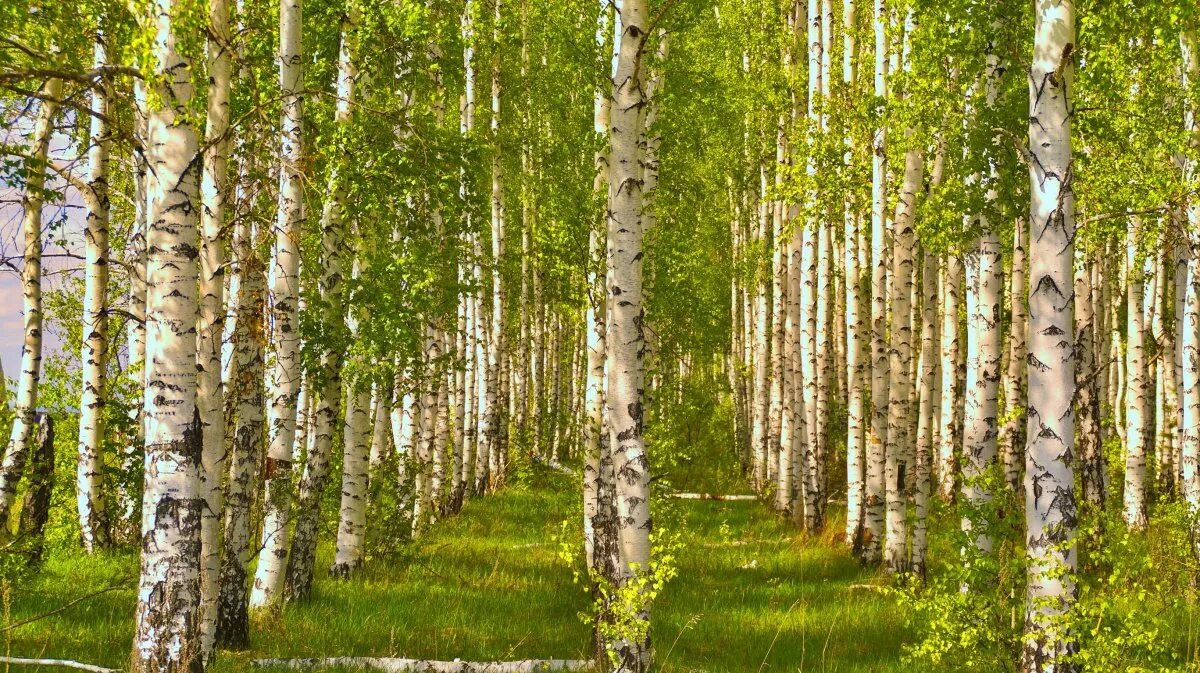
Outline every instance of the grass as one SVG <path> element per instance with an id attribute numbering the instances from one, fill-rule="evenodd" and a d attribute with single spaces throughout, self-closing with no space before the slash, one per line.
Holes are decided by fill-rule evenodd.
<path id="1" fill-rule="evenodd" d="M 312 600 L 255 620 L 250 651 L 220 654 L 212 671 L 242 671 L 254 658 L 365 655 L 452 659 L 586 658 L 590 651 L 590 628 L 579 618 L 590 602 L 560 557 L 558 539 L 566 521 L 572 542 L 579 510 L 573 478 L 540 469 L 496 496 L 469 503 L 460 516 L 446 521 L 398 554 L 374 560 L 348 583 L 319 577 Z M 659 669 L 664 673 L 790 670 L 843 672 L 899 670 L 899 648 L 906 632 L 887 598 L 860 586 L 876 580 L 829 540 L 807 539 L 758 503 L 658 500 L 657 525 L 680 535 L 678 574 L 655 607 L 654 624 Z M 132 585 L 138 563 L 134 552 L 113 552 L 90 559 L 62 550 L 51 557 L 42 572 L 12 587 L 6 599 L 7 624 L 46 612 L 90 592 L 118 583 L 129 587 L 95 596 L 54 616 L 5 632 L 3 647 L 14 656 L 68 658 L 114 667 L 127 665 L 135 595 Z M 323 546 L 317 567 L 326 567 L 332 550 Z"/>

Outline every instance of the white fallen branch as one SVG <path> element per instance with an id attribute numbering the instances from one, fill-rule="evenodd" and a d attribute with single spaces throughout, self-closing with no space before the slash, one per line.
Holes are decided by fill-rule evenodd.
<path id="1" fill-rule="evenodd" d="M 582 671 L 592 669 L 594 664 L 591 660 L 537 659 L 502 662 L 469 662 L 458 660 L 444 661 L 398 658 L 364 657 L 334 657 L 330 658 L 286 659 L 260 659 L 252 661 L 254 667 L 278 667 L 292 669 L 310 669 L 340 666 L 378 671 L 385 673 L 544 673 L 562 671 Z"/>
<path id="2" fill-rule="evenodd" d="M 555 459 L 545 459 L 535 455 L 536 456 L 532 456 L 532 462 L 546 466 L 561 473 L 569 475 L 575 475 L 575 470 L 563 465 Z"/>
<path id="3" fill-rule="evenodd" d="M 120 673 L 120 669 L 107 668 L 95 665 L 68 660 L 54 659 L 19 658 L 19 657 L 0 656 L 0 663 L 7 664 L 39 666 L 53 666 L 70 668 L 87 671 L 94 673 Z"/>
<path id="4" fill-rule="evenodd" d="M 718 494 L 696 493 L 675 493 L 670 496 L 678 499 L 699 500 L 728 501 L 753 501 L 758 499 L 756 495 L 742 494 Z"/>

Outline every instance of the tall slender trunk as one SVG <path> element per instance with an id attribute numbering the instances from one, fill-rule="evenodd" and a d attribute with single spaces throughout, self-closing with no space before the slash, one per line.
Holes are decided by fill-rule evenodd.
<path id="1" fill-rule="evenodd" d="M 1100 435 L 1100 404 L 1094 323 L 1093 286 L 1092 279 L 1093 265 L 1088 263 L 1088 254 L 1083 253 L 1074 272 L 1076 346 L 1075 357 L 1075 382 L 1077 393 L 1078 432 L 1076 439 L 1083 501 L 1098 509 L 1103 507 L 1106 498 L 1104 453 Z"/>
<path id="2" fill-rule="evenodd" d="M 767 452 L 769 439 L 770 385 L 770 322 L 768 294 L 769 284 L 762 279 L 767 277 L 757 273 L 753 305 L 754 315 L 753 364 L 753 405 L 752 450 L 754 470 L 754 487 L 761 493 L 765 487 L 769 473 Z M 765 164 L 759 164 L 759 204 L 756 231 L 756 238 L 765 250 L 769 237 L 769 223 L 766 198 L 767 184 Z M 762 267 L 762 261 L 757 261 L 758 266 Z"/>
<path id="3" fill-rule="evenodd" d="M 145 322 L 147 293 L 146 282 L 146 237 L 149 205 L 147 196 L 148 174 L 145 152 L 135 147 L 132 152 L 132 162 L 134 166 L 134 221 L 131 226 L 125 257 L 129 290 L 127 309 L 130 315 L 127 325 L 127 370 L 133 372 L 135 381 L 144 385 L 145 378 L 146 331 Z M 144 444 L 145 419 L 143 405 L 135 405 L 132 413 L 133 433 L 122 457 L 122 470 L 127 474 L 134 474 L 142 462 L 142 448 Z M 138 512 L 140 500 L 134 484 L 121 483 L 119 490 L 123 529 L 132 532 L 140 527 Z M 148 137 L 147 129 L 146 84 L 139 78 L 134 83 L 133 125 L 136 138 L 144 139 Z"/>
<path id="4" fill-rule="evenodd" d="M 465 214 L 467 237 L 469 264 L 464 263 L 464 279 L 471 288 L 463 298 L 467 318 L 463 354 L 465 362 L 463 397 L 464 405 L 462 422 L 463 464 L 462 475 L 464 498 L 476 492 L 474 481 L 478 476 L 474 465 L 479 445 L 478 420 L 481 416 L 480 396 L 484 389 L 478 385 L 486 363 L 482 356 L 481 327 L 483 318 L 478 299 L 481 287 L 478 233 L 473 233 L 470 209 Z M 472 13 L 475 0 L 465 0 L 461 21 L 463 47 L 464 89 L 460 114 L 460 134 L 468 138 L 474 132 L 476 100 L 476 77 L 474 60 L 475 36 Z M 460 175 L 460 193 L 464 199 L 469 198 L 471 181 L 464 170 Z M 403 465 L 403 459 L 400 455 L 401 448 L 397 438 L 396 450 L 399 464 Z M 398 388 L 394 394 L 396 405 L 400 407 L 401 397 Z M 393 410 L 393 419 L 398 416 Z M 394 420 L 393 427 L 399 427 Z"/>
<path id="5" fill-rule="evenodd" d="M 1188 201 L 1186 214 L 1189 236 L 1190 255 L 1187 264 L 1187 276 L 1180 338 L 1182 362 L 1181 383 L 1182 423 L 1181 427 L 1180 490 L 1193 522 L 1190 533 L 1195 556 L 1200 560 L 1200 332 L 1197 328 L 1200 323 L 1200 217 L 1200 200 L 1193 198 Z M 1200 77 L 1200 51 L 1194 31 L 1185 31 L 1181 37 L 1184 66 L 1184 90 L 1188 90 Z M 1185 129 L 1189 135 L 1189 143 L 1194 149 L 1200 142 L 1200 127 L 1197 123 L 1196 109 L 1189 105 L 1185 110 Z M 1194 182 L 1197 175 L 1197 164 L 1193 158 L 1184 163 L 1185 177 Z"/>
<path id="6" fill-rule="evenodd" d="M 922 300 L 921 311 L 921 345 L 919 389 L 918 428 L 915 449 L 914 525 L 912 534 L 911 569 L 919 578 L 926 575 L 926 559 L 928 548 L 928 517 L 932 487 L 932 455 L 934 447 L 935 404 L 938 363 L 936 359 L 938 331 L 938 258 L 929 251 L 924 251 L 921 275 Z"/>
<path id="7" fill-rule="evenodd" d="M 965 408 L 962 475 L 964 498 L 977 507 L 991 500 L 992 495 L 983 482 L 986 473 L 997 459 L 998 411 L 998 388 L 1001 359 L 1001 289 L 1003 273 L 998 236 L 987 228 L 986 220 L 980 216 L 984 231 L 979 240 L 977 253 L 967 260 L 968 361 L 965 388 Z M 977 533 L 974 539 L 980 551 L 991 552 L 993 541 L 987 533 Z M 974 526 L 970 518 L 963 518 L 963 531 L 971 531 Z"/>
<path id="8" fill-rule="evenodd" d="M 197 673 L 205 668 L 200 638 L 201 567 L 201 522 L 203 506 L 201 425 L 196 401 L 196 322 L 198 315 L 198 227 L 200 170 L 198 132 L 188 121 L 187 111 L 193 89 L 190 64 L 175 48 L 174 16 L 181 10 L 172 0 L 158 0 L 155 10 L 158 29 L 155 50 L 155 77 L 162 106 L 150 115 L 148 140 L 150 172 L 149 196 L 147 332 L 145 483 L 141 563 L 131 662 L 133 673 Z"/>
<path id="9" fill-rule="evenodd" d="M 817 366 L 816 429 L 816 476 L 819 489 L 821 527 L 824 525 L 824 499 L 827 493 L 826 466 L 828 462 L 828 423 L 830 396 L 836 393 L 836 378 L 833 373 L 834 352 L 830 325 L 831 302 L 834 293 L 832 287 L 832 265 L 835 255 L 832 241 L 829 206 L 823 203 L 817 230 L 818 244 L 815 317 Z M 820 102 L 819 126 L 822 137 L 829 134 L 829 111 L 832 69 L 832 34 L 833 16 L 831 0 L 822 0 L 819 11 L 820 45 Z"/>
<path id="10" fill-rule="evenodd" d="M 610 197 L 612 201 L 608 213 L 608 300 L 607 343 L 610 351 L 607 394 L 614 472 L 616 476 L 615 499 L 621 557 L 620 578 L 622 586 L 650 570 L 650 468 L 643 436 L 643 363 L 644 351 L 642 278 L 643 248 L 641 233 L 642 189 L 638 147 L 642 121 L 640 110 L 645 101 L 638 73 L 648 17 L 647 0 L 625 0 L 620 10 L 622 26 L 617 72 L 614 79 L 610 134 L 611 148 Z M 623 668 L 633 673 L 644 673 L 650 667 L 649 598 L 644 595 L 635 615 L 648 626 L 642 638 L 607 644 Z"/>
<path id="11" fill-rule="evenodd" d="M 864 453 L 866 414 L 864 386 L 865 367 L 864 344 L 866 324 L 862 306 L 862 270 L 859 264 L 859 244 L 861 220 L 853 196 L 848 192 L 844 198 L 844 219 L 845 329 L 846 336 L 845 351 L 847 403 L 847 498 L 846 543 L 856 551 L 861 549 L 863 531 Z M 855 90 L 857 49 L 856 6 L 855 0 L 843 0 L 842 23 L 843 47 L 843 85 L 848 96 Z M 847 126 L 844 141 L 844 163 L 847 171 L 852 170 L 856 149 L 853 131 Z"/>
<path id="12" fill-rule="evenodd" d="M 1146 526 L 1147 421 L 1150 413 L 1151 392 L 1146 360 L 1145 343 L 1144 280 L 1138 248 L 1142 226 L 1138 218 L 1133 218 L 1126 246 L 1126 270 L 1128 274 L 1126 300 L 1127 314 L 1126 327 L 1125 462 L 1123 517 L 1130 529 L 1140 529 Z"/>
<path id="13" fill-rule="evenodd" d="M 923 158 L 920 149 L 910 149 L 906 152 L 903 179 L 893 224 L 893 238 L 889 364 L 890 386 L 888 413 L 885 475 L 886 513 L 886 534 L 885 561 L 891 572 L 904 572 L 908 570 L 906 496 L 907 471 L 911 466 L 909 459 L 911 448 L 910 432 L 913 346 L 912 313 L 912 299 L 914 288 L 915 219 L 918 193 L 923 181 Z"/>
<path id="14" fill-rule="evenodd" d="M 280 83 L 283 101 L 279 179 L 280 183 L 276 231 L 270 277 L 272 331 L 270 340 L 275 350 L 269 369 L 268 443 L 266 464 L 263 538 L 251 599 L 251 607 L 273 607 L 281 601 L 287 552 L 291 499 L 292 449 L 296 434 L 297 398 L 300 381 L 300 337 L 297 311 L 299 296 L 299 248 L 303 217 L 301 161 L 302 155 L 302 89 L 301 0 L 282 0 L 280 7 Z"/>
<path id="15" fill-rule="evenodd" d="M 289 598 L 300 600 L 310 596 L 313 581 L 321 501 L 329 476 L 333 442 L 343 392 L 341 375 L 344 353 L 338 345 L 345 325 L 344 309 L 343 260 L 345 253 L 344 205 L 346 193 L 342 169 L 352 159 L 346 148 L 340 146 L 329 168 L 325 201 L 320 221 L 321 241 L 321 275 L 319 283 L 321 298 L 322 322 L 328 342 L 321 350 L 321 365 L 311 387 L 317 397 L 312 430 L 313 442 L 307 456 L 297 501 L 295 531 L 287 568 L 286 587 Z M 335 121 L 341 138 L 350 131 L 358 72 L 355 58 L 357 26 L 356 11 L 350 8 L 342 18 L 341 42 L 338 63 Z"/>
<path id="16" fill-rule="evenodd" d="M 251 510 L 255 495 L 259 464 L 263 458 L 264 414 L 263 380 L 265 341 L 263 318 L 265 283 L 263 264 L 255 250 L 248 224 L 239 224 L 240 233 L 235 234 L 235 250 L 239 261 L 241 280 L 234 334 L 235 376 L 229 389 L 236 401 L 236 422 L 230 449 L 219 588 L 216 638 L 218 643 L 233 648 L 244 648 L 249 641 L 247 569 L 252 556 L 251 543 Z"/>
<path id="17" fill-rule="evenodd" d="M 866 468 L 862 553 L 864 562 L 871 564 L 878 563 L 882 557 L 882 545 L 884 533 L 885 475 L 885 443 L 887 435 L 889 362 L 887 340 L 887 260 L 885 248 L 886 218 L 886 125 L 883 121 L 884 105 L 887 95 L 887 10 L 884 0 L 875 0 L 873 21 L 875 36 L 874 90 L 881 121 L 874 131 L 872 152 L 871 277 L 871 390 L 872 411 L 865 462 Z"/>
<path id="18" fill-rule="evenodd" d="M 505 308 L 505 290 L 503 281 L 502 266 L 504 258 L 505 225 L 504 179 L 501 162 L 500 137 L 502 102 L 501 56 L 499 29 L 503 8 L 502 0 L 496 0 L 494 8 L 494 31 L 493 40 L 496 46 L 491 69 L 491 85 L 492 89 L 490 130 L 494 151 L 491 170 L 491 314 L 487 352 L 489 375 L 487 381 L 483 435 L 480 451 L 487 455 L 486 488 L 493 491 L 502 483 L 501 462 L 503 426 L 507 421 L 502 405 L 504 400 L 507 356 Z"/>
<path id="19" fill-rule="evenodd" d="M 1072 407 L 1075 398 L 1072 269 L 1076 233 L 1071 138 L 1073 59 L 1071 51 L 1075 43 L 1074 4 L 1069 0 L 1043 0 L 1037 7 L 1034 56 L 1030 73 L 1030 151 L 1035 160 L 1029 165 L 1032 202 L 1030 217 L 1031 235 L 1029 358 L 1029 440 L 1025 460 L 1026 546 L 1029 559 L 1024 666 L 1031 673 L 1072 673 L 1079 669 L 1070 656 L 1077 647 L 1061 621 L 1074 602 L 1077 559 L 1075 546 L 1076 506 L 1074 469 L 1075 431 Z"/>
<path id="20" fill-rule="evenodd" d="M 1023 463 L 1025 408 L 1022 399 L 1027 345 L 1026 324 L 1026 276 L 1025 225 L 1024 218 L 1017 217 L 1014 226 L 1014 241 L 1010 280 L 1010 330 L 1008 336 L 1007 364 L 1003 382 L 1005 405 L 1005 423 L 1001 433 L 1001 454 L 1003 458 L 1005 481 L 1013 490 L 1020 486 Z"/>
<path id="21" fill-rule="evenodd" d="M 937 458 L 938 492 L 943 499 L 948 500 L 952 498 L 957 489 L 957 456 L 960 437 L 960 426 L 958 422 L 958 404 L 960 397 L 958 384 L 959 340 L 959 295 L 961 283 L 961 263 L 957 257 L 948 254 L 944 259 L 941 291 L 940 295 L 942 310 L 941 337 L 940 341 L 942 364 L 939 427 L 939 444 Z"/>
<path id="22" fill-rule="evenodd" d="M 43 193 L 45 178 L 45 164 L 57 109 L 53 101 L 60 98 L 62 87 L 61 79 L 48 79 L 41 89 L 41 100 L 28 159 L 25 164 L 25 192 L 22 198 L 23 267 L 21 272 L 24 318 L 22 354 L 10 439 L 0 469 L 0 526 L 7 528 L 9 514 L 30 448 L 36 423 L 36 412 L 42 360 L 42 327 L 43 319 L 41 273 L 41 240 Z"/>
<path id="23" fill-rule="evenodd" d="M 201 194 L 202 201 L 200 255 L 200 313 L 197 328 L 197 400 L 202 432 L 202 454 L 201 487 L 205 505 L 201 517 L 202 588 L 201 593 L 201 632 L 203 656 L 211 659 L 215 646 L 221 548 L 219 543 L 226 459 L 224 405 L 221 365 L 224 306 L 225 260 L 223 231 L 227 201 L 227 172 L 230 143 L 227 133 L 229 128 L 232 63 L 228 0 L 216 0 L 209 3 L 209 30 L 207 44 L 207 70 L 209 81 Z"/>
<path id="24" fill-rule="evenodd" d="M 107 301 L 109 238 L 109 202 L 108 169 L 110 133 L 107 121 L 110 105 L 111 87 L 107 78 L 100 77 L 92 94 L 88 158 L 89 168 L 88 185 L 90 194 L 85 231 L 85 266 L 86 270 L 81 361 L 82 377 L 76 481 L 77 509 L 83 546 L 88 554 L 107 543 L 108 533 L 101 500 L 102 482 L 101 446 L 104 435 L 103 417 L 106 400 L 106 374 L 109 352 Z M 99 33 L 94 42 L 93 66 L 98 69 L 108 65 L 105 38 Z"/>
<path id="25" fill-rule="evenodd" d="M 604 218 L 610 206 L 609 194 L 610 162 L 608 142 L 612 101 L 611 92 L 602 84 L 594 91 L 594 132 L 602 144 L 594 156 L 595 170 L 593 193 L 600 218 L 590 227 L 585 317 L 587 360 L 585 412 L 583 422 L 584 456 L 583 480 L 585 557 L 588 568 L 603 578 L 612 578 L 615 572 L 615 563 L 611 561 L 616 545 L 615 521 L 606 517 L 613 503 L 612 490 L 615 486 L 611 472 L 612 459 L 608 434 L 604 423 L 607 349 L 606 345 L 607 279 L 606 245 L 607 233 Z M 601 0 L 597 19 L 596 41 L 602 64 L 606 66 L 617 49 L 615 6 Z"/>

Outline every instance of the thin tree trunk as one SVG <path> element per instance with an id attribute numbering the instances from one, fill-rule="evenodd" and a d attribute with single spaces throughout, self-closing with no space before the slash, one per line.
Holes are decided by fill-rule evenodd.
<path id="1" fill-rule="evenodd" d="M 144 385 L 145 378 L 146 330 L 145 322 L 147 293 L 146 282 L 146 238 L 149 204 L 147 196 L 148 173 L 145 153 L 134 148 L 132 159 L 134 167 L 134 219 L 129 236 L 125 257 L 129 287 L 127 334 L 127 370 L 133 372 L 135 380 Z M 133 434 L 122 456 L 122 469 L 125 474 L 135 474 L 142 462 L 142 448 L 144 444 L 145 419 L 143 405 L 133 405 Z M 119 490 L 123 527 L 135 536 L 140 527 L 138 512 L 140 500 L 134 484 L 121 483 Z M 147 127 L 146 89 L 144 80 L 138 79 L 133 83 L 134 97 L 133 113 L 135 138 L 148 138 Z"/>
<path id="2" fill-rule="evenodd" d="M 41 89 L 42 100 L 35 125 L 32 147 L 25 165 L 25 192 L 22 198 L 23 267 L 21 272 L 24 318 L 22 354 L 10 439 L 0 469 L 0 526 L 7 530 L 9 514 L 30 448 L 35 424 L 42 355 L 42 325 L 43 319 L 41 273 L 41 240 L 43 193 L 45 178 L 45 165 L 57 107 L 52 101 L 61 98 L 61 79 L 48 79 Z"/>
<path id="3" fill-rule="evenodd" d="M 302 184 L 302 100 L 301 0 L 282 0 L 280 10 L 280 84 L 283 100 L 281 138 L 279 203 L 270 284 L 272 308 L 272 331 L 270 340 L 276 351 L 269 370 L 268 393 L 268 452 L 264 477 L 266 493 L 262 543 L 250 605 L 257 608 L 275 607 L 281 601 L 288 545 L 288 531 L 291 502 L 292 449 L 296 433 L 297 397 L 300 381 L 300 342 L 297 310 L 299 295 L 299 247 L 303 221 Z"/>
<path id="4" fill-rule="evenodd" d="M 106 374 L 109 352 L 107 301 L 109 238 L 109 202 L 108 169 L 110 133 L 107 121 L 110 106 L 111 86 L 106 77 L 97 80 L 92 96 L 88 159 L 89 167 L 88 185 L 90 194 L 85 233 L 85 266 L 86 270 L 81 361 L 82 376 L 76 480 L 76 502 L 83 548 L 89 554 L 108 543 L 108 533 L 100 494 L 103 488 L 101 450 L 104 433 L 104 411 L 106 403 Z M 97 33 L 94 44 L 93 66 L 98 69 L 108 65 L 105 38 Z"/>
<path id="5" fill-rule="evenodd" d="M 607 400 L 614 471 L 616 478 L 615 497 L 620 553 L 620 587 L 650 571 L 650 468 L 643 438 L 643 363 L 644 352 L 642 276 L 643 250 L 640 222 L 642 203 L 638 143 L 642 134 L 640 109 L 645 101 L 639 74 L 640 57 L 648 19 L 647 0 L 625 0 L 619 11 L 622 25 L 617 71 L 614 81 L 610 134 L 612 163 L 610 175 L 611 206 L 608 210 L 608 301 L 607 342 L 610 353 L 607 381 Z M 639 638 L 606 643 L 607 650 L 615 655 L 621 670 L 643 673 L 650 667 L 649 596 L 642 595 L 634 615 L 648 627 Z"/>
<path id="6" fill-rule="evenodd" d="M 487 490 L 493 491 L 502 483 L 501 460 L 503 426 L 507 421 L 501 407 L 505 398 L 505 386 L 507 357 L 505 307 L 505 290 L 503 281 L 502 264 L 504 259 L 505 225 L 504 180 L 499 144 L 502 102 L 501 57 L 499 26 L 503 9 L 502 0 L 496 0 L 494 4 L 495 27 L 493 40 L 497 47 L 493 56 L 491 79 L 492 92 L 491 139 L 495 149 L 491 169 L 491 313 L 488 349 L 488 376 L 486 393 L 484 425 L 480 451 L 486 455 L 487 467 L 485 473 Z"/>
<path id="7" fill-rule="evenodd" d="M 957 456 L 960 437 L 960 426 L 958 422 L 959 392 L 958 382 L 959 342 L 959 295 L 961 283 L 961 263 L 957 257 L 949 255 L 944 258 L 942 284 L 940 295 L 942 310 L 941 337 L 941 360 L 943 364 L 941 379 L 938 462 L 938 492 L 944 500 L 951 500 L 957 489 Z"/>
<path id="8" fill-rule="evenodd" d="M 209 18 L 206 68 L 209 80 L 201 191 L 200 312 L 197 328 L 197 400 L 202 432 L 201 492 L 205 502 L 201 515 L 201 639 L 204 658 L 211 659 L 215 646 L 220 564 L 220 533 L 226 453 L 225 441 L 224 397 L 221 366 L 224 307 L 225 237 L 222 233 L 227 202 L 227 173 L 230 142 L 228 138 L 232 61 L 228 0 L 216 0 L 209 3 Z"/>
<path id="9" fill-rule="evenodd" d="M 924 251 L 921 275 L 922 298 L 921 313 L 921 345 L 919 389 L 918 428 L 916 442 L 915 460 L 914 523 L 912 536 L 911 565 L 912 572 L 919 577 L 925 577 L 927 568 L 926 561 L 928 546 L 928 514 L 930 505 L 932 485 L 932 453 L 934 448 L 935 400 L 937 393 L 937 374 L 938 364 L 936 358 L 938 329 L 938 258 L 928 251 Z"/>
<path id="10" fill-rule="evenodd" d="M 235 375 L 230 390 L 237 403 L 235 428 L 230 448 L 219 593 L 216 638 L 218 643 L 234 649 L 245 648 L 249 643 L 247 568 L 252 556 L 251 543 L 251 509 L 255 496 L 259 465 L 264 457 L 264 403 L 263 382 L 265 339 L 263 316 L 265 301 L 265 283 L 263 264 L 256 253 L 248 225 L 242 224 L 243 231 L 235 240 L 242 278 L 234 336 Z"/>
<path id="11" fill-rule="evenodd" d="M 1010 488 L 1017 489 L 1021 482 L 1024 440 L 1023 429 L 1026 424 L 1024 403 L 1022 399 L 1027 345 L 1026 325 L 1027 319 L 1025 303 L 1026 293 L 1026 276 L 1025 225 L 1024 218 L 1017 217 L 1014 226 L 1014 243 L 1010 281 L 1010 330 L 1008 336 L 1007 366 L 1004 377 L 1005 423 L 1001 433 L 1001 454 L 1003 458 L 1005 479 Z"/>
<path id="12" fill-rule="evenodd" d="M 881 560 L 884 531 L 885 475 L 885 445 L 887 434 L 889 392 L 888 388 L 889 370 L 886 315 L 887 303 L 887 260 L 885 248 L 886 208 L 886 125 L 881 122 L 873 132 L 872 169 L 871 293 L 872 298 L 871 313 L 872 332 L 870 348 L 871 354 L 871 394 L 872 412 L 865 463 L 866 469 L 862 553 L 865 563 L 874 564 Z M 881 107 L 887 96 L 887 41 L 886 36 L 887 12 L 884 0 L 875 0 L 874 11 L 875 51 L 874 94 Z"/>
<path id="13" fill-rule="evenodd" d="M 1147 525 L 1146 503 L 1147 443 L 1146 430 L 1150 407 L 1150 381 L 1148 375 L 1145 348 L 1144 276 L 1141 269 L 1138 247 L 1142 227 L 1138 218 L 1133 218 L 1126 247 L 1126 268 L 1128 276 L 1126 298 L 1127 316 L 1126 327 L 1125 468 L 1123 506 L 1123 518 L 1131 529 L 1142 529 Z"/>
<path id="14" fill-rule="evenodd" d="M 1078 434 L 1076 439 L 1079 462 L 1083 501 L 1098 510 L 1103 508 L 1106 497 L 1104 453 L 1100 435 L 1100 412 L 1099 381 L 1097 376 L 1096 341 L 1094 327 L 1094 309 L 1092 301 L 1092 265 L 1088 263 L 1088 256 L 1084 253 L 1074 275 L 1076 342 L 1075 380 L 1077 395 Z"/>
<path id="15" fill-rule="evenodd" d="M 997 459 L 998 382 L 1000 378 L 1001 340 L 1000 336 L 1002 268 L 999 238 L 987 228 L 986 220 L 979 216 L 985 232 L 980 238 L 977 253 L 968 259 L 967 285 L 968 345 L 968 363 L 965 390 L 965 409 L 962 474 L 964 498 L 976 508 L 991 500 L 992 495 L 983 482 L 987 472 Z M 977 533 L 974 538 L 977 548 L 984 552 L 992 551 L 993 539 L 986 533 Z M 963 531 L 971 532 L 975 523 L 965 516 L 962 522 Z"/>
<path id="16" fill-rule="evenodd" d="M 331 163 L 326 190 L 327 198 L 321 215 L 321 271 L 320 286 L 322 319 L 329 345 L 322 347 L 320 370 L 314 377 L 312 389 L 317 395 L 314 414 L 313 443 L 308 453 L 297 500 L 295 531 L 287 569 L 286 588 L 289 598 L 302 601 L 311 594 L 316 556 L 317 538 L 321 501 L 329 477 L 333 440 L 343 393 L 341 376 L 344 354 L 337 345 L 345 323 L 344 310 L 343 265 L 345 229 L 343 213 L 346 189 L 340 172 L 351 158 L 344 147 L 339 151 Z M 342 134 L 348 132 L 352 121 L 356 81 L 358 73 L 355 57 L 357 29 L 356 10 L 350 9 L 343 15 L 338 65 L 335 122 Z"/>
<path id="17" fill-rule="evenodd" d="M 885 562 L 892 573 L 908 571 L 906 494 L 907 471 L 909 467 L 910 433 L 913 346 L 912 313 L 912 299 L 914 287 L 915 218 L 918 192 L 923 182 L 923 158 L 920 149 L 909 149 L 905 155 L 904 175 L 894 220 L 892 265 L 890 346 L 889 353 L 890 391 L 889 395 L 885 475 L 886 517 L 886 533 Z"/>

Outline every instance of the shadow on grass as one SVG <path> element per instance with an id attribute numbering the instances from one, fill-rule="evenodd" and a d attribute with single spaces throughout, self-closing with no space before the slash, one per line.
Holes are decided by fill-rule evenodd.
<path id="1" fill-rule="evenodd" d="M 587 609 L 588 598 L 559 557 L 554 539 L 563 521 L 578 518 L 577 489 L 571 476 L 537 473 L 531 485 L 470 503 L 460 516 L 447 520 L 395 557 L 375 559 L 354 579 L 343 583 L 319 575 L 312 600 L 255 618 L 250 651 L 220 654 L 211 671 L 245 671 L 251 659 L 265 657 L 390 656 L 470 660 L 589 657 L 591 634 L 578 615 Z M 851 587 L 876 580 L 842 549 L 805 536 L 757 502 L 676 501 L 663 505 L 659 524 L 682 535 L 678 574 L 654 607 L 657 664 L 662 673 L 772 671 L 899 671 L 899 648 L 906 632 L 889 599 L 871 591 Z M 125 577 L 130 588 L 103 594 L 47 619 L 6 632 L 8 650 L 16 656 L 69 658 L 115 667 L 127 665 L 135 595 L 136 553 L 115 552 L 93 558 L 62 554 L 52 557 L 42 573 L 13 589 L 10 622 L 40 614 Z M 333 550 L 322 546 L 317 568 L 327 568 Z"/>

